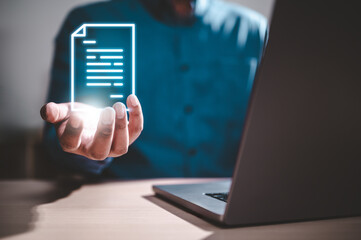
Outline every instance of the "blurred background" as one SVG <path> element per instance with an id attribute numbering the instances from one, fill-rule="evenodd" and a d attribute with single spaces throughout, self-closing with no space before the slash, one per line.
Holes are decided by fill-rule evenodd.
<path id="1" fill-rule="evenodd" d="M 48 86 L 54 46 L 54 39 L 67 13 L 74 7 L 98 1 L 80 0 L 0 0 L 0 129 L 0 179 L 21 178 L 51 178 L 55 172 L 54 166 L 49 163 L 41 144 L 43 122 L 39 114 L 39 110 L 46 100 Z M 255 10 L 270 19 L 274 0 L 230 0 Z"/>

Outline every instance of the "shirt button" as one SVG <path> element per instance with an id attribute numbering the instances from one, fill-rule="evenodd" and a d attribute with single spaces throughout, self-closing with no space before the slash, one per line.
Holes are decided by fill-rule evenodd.
<path id="1" fill-rule="evenodd" d="M 191 114 L 193 111 L 193 107 L 190 105 L 186 105 L 184 108 L 184 113 L 187 114 Z"/>
<path id="2" fill-rule="evenodd" d="M 188 154 L 190 157 L 191 155 L 191 157 L 196 155 L 197 154 L 197 150 L 195 148 L 190 148 L 192 149 L 189 149 Z"/>
<path id="3" fill-rule="evenodd" d="M 189 65 L 187 64 L 182 64 L 180 67 L 180 71 L 185 72 L 189 70 Z"/>

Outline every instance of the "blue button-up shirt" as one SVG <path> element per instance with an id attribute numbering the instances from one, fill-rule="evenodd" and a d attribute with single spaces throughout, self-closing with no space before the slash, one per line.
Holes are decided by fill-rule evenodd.
<path id="1" fill-rule="evenodd" d="M 53 126 L 47 125 L 45 139 L 54 160 L 58 163 L 72 169 L 99 174 L 105 169 L 108 174 L 122 178 L 204 176 L 230 176 L 233 170 L 249 98 L 257 66 L 261 57 L 266 38 L 267 26 L 266 19 L 258 13 L 240 6 L 216 0 L 197 0 L 195 11 L 195 21 L 189 25 L 179 25 L 169 24 L 154 17 L 140 0 L 124 0 L 98 3 L 74 9 L 68 16 L 56 39 L 56 49 L 48 101 L 61 102 L 69 102 L 69 35 L 83 23 L 136 23 L 136 47 L 136 93 L 142 105 L 144 116 L 144 129 L 140 137 L 131 147 L 127 154 L 119 158 L 97 162 L 72 154 L 65 153 L 61 150 Z"/>

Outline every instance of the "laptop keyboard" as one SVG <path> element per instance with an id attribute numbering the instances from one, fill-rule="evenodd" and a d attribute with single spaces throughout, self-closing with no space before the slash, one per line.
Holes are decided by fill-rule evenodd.
<path id="1" fill-rule="evenodd" d="M 205 195 L 209 196 L 222 201 L 227 202 L 228 196 L 228 192 L 224 192 L 226 193 L 205 193 Z"/>

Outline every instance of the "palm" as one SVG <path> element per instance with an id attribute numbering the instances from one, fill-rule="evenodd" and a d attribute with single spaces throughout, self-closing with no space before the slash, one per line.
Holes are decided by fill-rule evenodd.
<path id="1" fill-rule="evenodd" d="M 53 103 L 49 103 L 42 108 L 41 113 L 43 119 L 55 125 L 60 143 L 64 151 L 77 154 L 96 160 L 102 160 L 109 156 L 114 157 L 122 155 L 126 153 L 129 145 L 139 136 L 143 128 L 143 117 L 140 104 L 135 95 L 129 95 L 127 102 L 128 108 L 130 109 L 129 116 L 129 126 L 126 111 L 124 104 L 120 103 L 113 104 L 113 108 L 108 107 L 101 111 L 95 109 L 83 104 L 77 103 L 77 108 L 83 108 L 88 110 L 79 112 L 72 112 L 70 109 L 70 103 L 57 104 Z"/>

